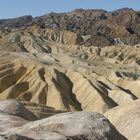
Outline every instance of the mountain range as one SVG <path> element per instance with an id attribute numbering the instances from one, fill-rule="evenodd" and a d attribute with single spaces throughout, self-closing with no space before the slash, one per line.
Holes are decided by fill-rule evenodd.
<path id="1" fill-rule="evenodd" d="M 135 45 L 140 43 L 140 13 L 139 11 L 135 11 L 132 9 L 127 8 L 123 8 L 112 12 L 108 12 L 104 10 L 91 10 L 77 9 L 71 12 L 65 13 L 52 13 L 48 14 L 38 17 L 33 18 L 32 16 L 25 16 L 12 19 L 1 19 L 0 22 L 0 27 L 13 28 L 21 28 L 29 26 L 36 24 L 44 28 L 46 27 L 55 29 L 64 30 L 70 31 L 78 34 L 79 35 L 84 37 L 84 42 L 80 43 L 84 43 L 88 46 L 95 45 L 105 46 L 110 45 L 120 44 Z"/>

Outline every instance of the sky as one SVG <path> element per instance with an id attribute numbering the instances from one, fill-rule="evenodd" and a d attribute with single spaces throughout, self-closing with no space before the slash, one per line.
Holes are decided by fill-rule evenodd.
<path id="1" fill-rule="evenodd" d="M 52 12 L 56 12 L 56 13 L 60 12 L 64 12 L 71 11 L 74 9 L 82 8 L 85 9 L 103 9 L 108 11 L 112 11 L 118 9 L 126 7 L 132 8 L 136 10 L 140 10 L 140 0 L 0 0 L 0 19 L 10 18 L 17 17 L 25 15 L 39 16 Z"/>

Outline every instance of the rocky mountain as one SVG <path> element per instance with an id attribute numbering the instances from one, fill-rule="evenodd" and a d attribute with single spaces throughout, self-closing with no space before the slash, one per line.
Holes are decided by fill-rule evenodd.
<path id="1" fill-rule="evenodd" d="M 105 46 L 118 44 L 135 45 L 140 43 L 140 13 L 139 11 L 135 11 L 132 9 L 124 8 L 112 12 L 108 12 L 103 10 L 91 10 L 77 9 L 71 12 L 65 13 L 51 13 L 43 16 L 37 17 L 34 18 L 30 16 L 26 16 L 13 19 L 1 20 L 0 21 L 0 27 L 7 27 L 18 28 L 22 27 L 31 26 L 32 24 L 36 24 L 41 26 L 42 28 L 46 27 L 54 29 L 65 30 L 67 30 L 76 33 L 84 38 L 84 42 L 87 46 L 96 45 Z"/>
<path id="2" fill-rule="evenodd" d="M 29 25 L 33 22 L 33 17 L 29 15 L 30 16 L 24 16 L 16 18 L 6 19 L 0 19 L 0 28 L 19 28 Z"/>
<path id="3" fill-rule="evenodd" d="M 123 9 L 117 10 L 112 12 L 108 12 L 103 10 L 90 10 L 78 9 L 68 13 L 64 13 L 60 14 L 53 13 L 40 17 L 35 18 L 35 21 L 39 21 L 39 23 L 43 24 L 48 27 L 58 29 L 68 30 L 79 34 L 83 36 L 91 35 L 90 36 L 88 40 L 86 40 L 87 45 L 98 45 L 105 46 L 119 43 L 123 43 L 129 45 L 139 44 L 140 36 L 139 31 L 140 33 L 140 13 L 131 9 L 125 8 Z"/>
<path id="4" fill-rule="evenodd" d="M 40 140 L 38 139 L 49 140 L 127 140 L 140 140 L 140 134 L 139 104 L 140 96 L 139 92 L 140 76 L 140 45 L 127 45 L 118 42 L 122 41 L 117 38 L 118 44 L 113 45 L 114 38 L 113 34 L 108 38 L 108 33 L 104 32 L 104 36 L 100 31 L 93 34 L 84 29 L 76 30 L 66 29 L 61 25 L 59 28 L 55 26 L 53 27 L 49 21 L 52 17 L 49 15 L 54 15 L 54 20 L 57 20 L 59 15 L 59 19 L 66 15 L 76 19 L 73 22 L 77 20 L 77 15 L 79 16 L 79 20 L 78 24 L 80 24 L 81 18 L 84 22 L 83 16 L 86 12 L 85 22 L 89 12 L 89 17 L 94 17 L 96 22 L 103 23 L 107 26 L 111 23 L 112 23 L 111 27 L 115 29 L 115 32 L 119 31 L 118 27 L 122 30 L 125 25 L 126 27 L 126 21 L 121 20 L 120 23 L 118 21 L 121 15 L 131 12 L 136 14 L 135 22 L 139 20 L 138 13 L 140 13 L 130 9 L 123 9 L 112 12 L 108 12 L 101 10 L 85 10 L 79 9 L 72 12 L 60 14 L 51 13 L 51 14 L 29 20 L 21 22 L 21 26 L 15 26 L 14 24 L 10 27 L 1 27 L 0 32 L 0 139 L 4 140 L 7 139 L 11 140 L 22 139 L 26 140 L 31 139 Z M 101 13 L 109 17 L 101 21 L 100 17 Z M 104 45 L 104 47 L 97 47 L 93 45 L 98 43 L 98 41 Z M 125 33 L 123 37 L 127 37 Z M 62 22 L 61 19 L 57 22 Z M 120 32 L 119 35 L 124 32 Z"/>

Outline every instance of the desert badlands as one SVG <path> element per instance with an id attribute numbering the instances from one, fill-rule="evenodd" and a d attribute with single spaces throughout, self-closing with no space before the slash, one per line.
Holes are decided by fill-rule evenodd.
<path id="1" fill-rule="evenodd" d="M 100 10 L 89 10 L 77 9 L 71 12 L 58 14 L 52 13 L 42 16 L 34 18 L 30 16 L 26 16 L 13 19 L 0 20 L 0 140 L 26 140 L 30 139 L 41 140 L 140 140 L 140 12 L 125 8 L 111 12 Z"/>

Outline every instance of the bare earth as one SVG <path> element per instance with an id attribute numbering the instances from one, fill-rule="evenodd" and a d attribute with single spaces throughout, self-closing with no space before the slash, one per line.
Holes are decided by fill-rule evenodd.
<path id="1" fill-rule="evenodd" d="M 140 138 L 140 84 L 140 45 L 127 45 L 121 44 L 102 47 L 99 56 L 97 53 L 97 46 L 86 46 L 80 43 L 84 38 L 73 32 L 63 30 L 59 30 L 47 28 L 42 28 L 36 24 L 23 29 L 14 29 L 10 32 L 6 29 L 0 31 L 0 113 L 0 140 L 9 139 L 9 140 L 22 139 L 65 140 L 139 140 Z"/>

